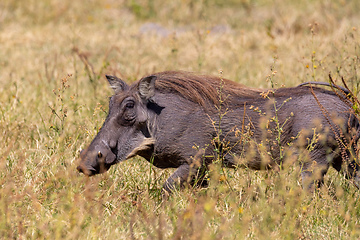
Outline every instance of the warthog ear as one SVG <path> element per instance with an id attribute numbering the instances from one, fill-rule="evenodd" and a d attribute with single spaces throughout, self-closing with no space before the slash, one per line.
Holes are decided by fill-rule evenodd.
<path id="1" fill-rule="evenodd" d="M 115 94 L 123 91 L 128 89 L 128 85 L 123 81 L 115 76 L 106 75 L 106 77 L 109 83 L 111 88 L 114 90 Z"/>
<path id="2" fill-rule="evenodd" d="M 138 88 L 139 93 L 141 98 L 147 100 L 154 96 L 155 94 L 155 81 L 157 77 L 155 76 L 149 76 L 140 80 Z"/>

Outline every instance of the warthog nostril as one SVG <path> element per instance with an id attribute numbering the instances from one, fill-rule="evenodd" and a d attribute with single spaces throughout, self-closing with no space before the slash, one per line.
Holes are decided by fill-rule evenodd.
<path id="1" fill-rule="evenodd" d="M 83 170 L 81 166 L 79 165 L 77 168 L 77 170 L 81 173 L 83 173 Z"/>
<path id="2" fill-rule="evenodd" d="M 103 156 L 101 152 L 99 151 L 97 155 L 99 157 L 97 158 L 102 158 L 102 156 Z"/>

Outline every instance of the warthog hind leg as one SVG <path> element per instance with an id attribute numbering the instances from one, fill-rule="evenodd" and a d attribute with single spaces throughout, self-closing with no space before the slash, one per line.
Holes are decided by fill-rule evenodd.
<path id="1" fill-rule="evenodd" d="M 329 160 L 328 162 L 326 151 L 322 148 L 320 147 L 310 152 L 310 161 L 303 163 L 302 170 L 301 174 L 302 180 L 303 189 L 310 190 L 308 191 L 313 192 L 315 188 L 318 188 L 323 184 L 324 180 L 324 176 L 327 172 L 329 167 Z"/>

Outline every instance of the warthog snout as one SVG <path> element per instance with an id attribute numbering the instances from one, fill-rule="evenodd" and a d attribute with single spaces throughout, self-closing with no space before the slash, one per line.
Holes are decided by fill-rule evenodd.
<path id="1" fill-rule="evenodd" d="M 116 162 L 116 155 L 112 151 L 110 148 L 103 148 L 100 150 L 91 150 L 87 149 L 80 152 L 80 155 L 81 161 L 77 168 L 78 171 L 88 176 L 90 176 L 101 173 L 106 172 L 110 167 L 112 165 Z"/>
<path id="2" fill-rule="evenodd" d="M 81 165 L 78 165 L 80 166 L 76 166 L 78 167 L 76 168 L 80 173 L 84 173 L 85 171 L 85 167 Z"/>

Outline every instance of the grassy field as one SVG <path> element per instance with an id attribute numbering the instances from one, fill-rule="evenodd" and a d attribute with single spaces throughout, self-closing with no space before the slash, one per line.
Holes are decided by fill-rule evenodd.
<path id="1" fill-rule="evenodd" d="M 210 186 L 205 189 L 186 189 L 175 194 L 165 201 L 159 195 L 162 184 L 173 170 L 158 170 L 140 158 L 132 159 L 112 167 L 106 174 L 88 178 L 76 171 L 80 149 L 85 148 L 96 134 L 106 116 L 109 97 L 112 93 L 103 75 L 114 74 L 131 82 L 145 75 L 164 70 L 184 70 L 222 76 L 252 87 L 268 88 L 270 75 L 277 86 L 293 86 L 306 81 L 328 81 L 329 71 L 339 84 L 342 75 L 353 91 L 359 92 L 360 68 L 360 2 L 347 0 L 292 1 L 240 0 L 175 0 L 171 1 L 139 0 L 72 1 L 68 0 L 1 0 L 0 6 L 0 239 L 358 239 L 360 235 L 360 192 L 333 169 L 327 174 L 325 184 L 316 195 L 302 190 L 299 168 L 296 164 L 281 171 L 224 170 L 215 165 L 212 171 Z"/>

